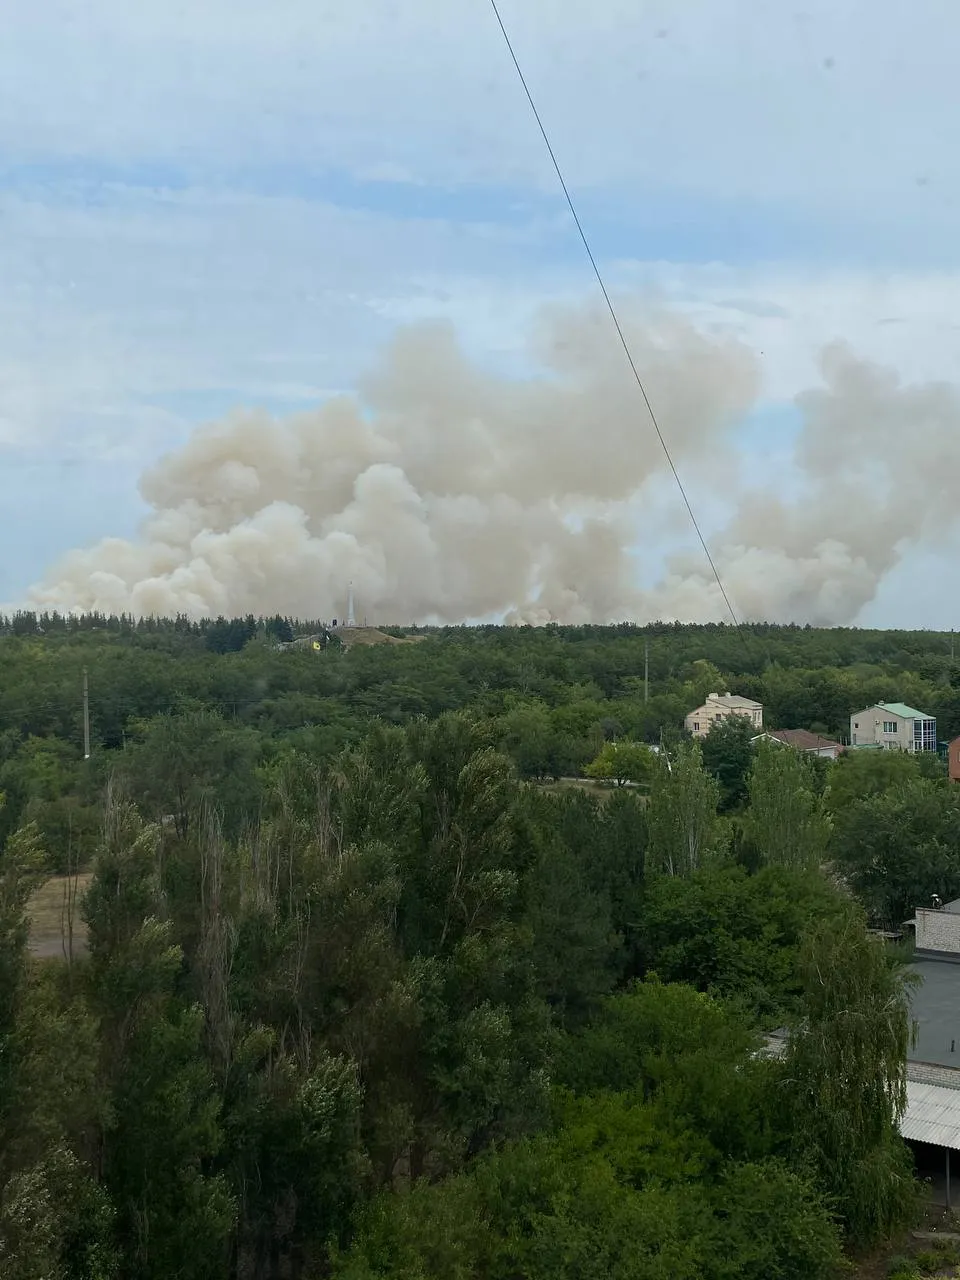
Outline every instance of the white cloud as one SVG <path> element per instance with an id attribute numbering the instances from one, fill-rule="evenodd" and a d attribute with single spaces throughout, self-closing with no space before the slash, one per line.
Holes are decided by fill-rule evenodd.
<path id="1" fill-rule="evenodd" d="M 76 473 L 58 472 L 63 462 L 92 457 L 124 477 L 185 438 L 196 421 L 241 402 L 293 407 L 354 384 L 398 322 L 439 315 L 453 317 L 472 355 L 509 372 L 526 365 L 525 341 L 542 302 L 581 299 L 595 290 L 486 0 L 275 0 L 178 0 L 46 0 L 32 6 L 0 1 L 0 147 L 10 188 L 0 195 L 0 463 L 9 477 L 40 466 L 47 509 L 43 540 L 26 537 L 13 503 L 0 500 L 0 535 L 36 546 L 0 571 L 0 597 L 36 578 L 51 545 L 127 529 L 138 502 L 87 504 L 79 527 Z M 950 128 L 959 108 L 960 13 L 943 0 L 917 0 L 908 7 L 854 0 L 807 0 L 803 10 L 742 0 L 653 0 L 639 9 L 627 0 L 502 0 L 501 7 L 571 183 L 588 208 L 619 224 L 618 242 L 606 252 L 602 226 L 595 239 L 614 291 L 648 293 L 677 307 L 709 330 L 734 332 L 762 356 L 765 399 L 783 402 L 817 379 L 817 350 L 836 337 L 912 380 L 953 379 L 960 310 L 960 265 L 953 245 L 960 180 Z M 654 207 L 661 225 L 678 228 L 670 254 L 702 260 L 709 218 L 723 219 L 741 265 L 659 260 L 664 245 L 644 229 Z M 332 172 L 376 188 L 380 213 L 337 204 Z M 753 440 L 743 469 L 782 478 L 783 448 Z M 763 262 L 756 241 L 767 222 L 780 226 L 780 262 Z M 386 211 L 399 183 L 423 215 L 399 218 Z M 851 261 L 837 267 L 837 226 L 845 227 Z M 511 183 L 510 193 L 472 186 Z"/>
<path id="2" fill-rule="evenodd" d="M 283 164 L 409 175 L 436 182 L 495 180 L 554 182 L 486 0 L 368 0 L 351 6 L 336 0 L 210 0 L 192 6 L 163 0 L 49 0 L 34 6 L 7 4 L 0 58 L 0 143 L 8 156 L 159 160 L 197 166 Z M 865 0 L 808 0 L 803 9 L 741 0 L 655 0 L 639 9 L 627 0 L 597 0 L 587 7 L 554 0 L 502 0 L 503 13 L 572 179 L 578 184 L 615 184 L 707 194 L 712 199 L 752 200 L 854 219 L 862 227 L 910 212 L 946 231 L 960 187 L 951 134 L 960 94 L 955 75 L 960 47 L 960 12 L 944 0 L 870 4 Z"/>
<path id="3" fill-rule="evenodd" d="M 954 380 L 957 375 L 956 352 L 960 323 L 960 271 L 882 273 L 831 268 L 802 268 L 792 263 L 739 267 L 661 262 L 639 263 L 607 264 L 604 274 L 615 300 L 640 294 L 686 314 L 706 331 L 733 333 L 762 356 L 764 398 L 773 401 L 786 401 L 819 379 L 818 358 L 823 346 L 838 339 L 846 341 L 860 356 L 896 369 L 906 381 Z M 544 302 L 568 302 L 600 294 L 587 265 L 551 271 L 533 271 L 524 279 L 492 280 L 468 274 L 418 277 L 419 290 L 376 300 L 376 309 L 392 322 L 409 322 L 440 314 L 452 320 L 475 352 L 515 353 Z"/>

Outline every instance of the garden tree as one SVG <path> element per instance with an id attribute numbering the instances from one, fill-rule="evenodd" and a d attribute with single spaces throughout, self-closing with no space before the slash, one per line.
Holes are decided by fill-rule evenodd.
<path id="1" fill-rule="evenodd" d="M 290 619 L 276 615 L 265 622 L 265 632 L 268 638 L 278 643 L 288 644 L 293 642 L 295 635 Z"/>
<path id="2" fill-rule="evenodd" d="M 715 1226 L 705 1229 L 706 1274 L 717 1280 L 792 1280 L 796 1277 L 823 1280 L 844 1274 L 847 1266 L 828 1199 L 805 1171 L 795 1169 L 780 1160 L 770 1158 L 755 1162 L 729 1165 L 709 1192 L 708 1203 L 713 1210 Z"/>
<path id="3" fill-rule="evenodd" d="M 98 1125 L 108 1100 L 100 1086 L 100 1027 L 90 1011 L 77 976 L 55 961 L 31 967 L 18 1014 L 19 1082 L 16 1111 L 5 1134 L 4 1153 L 11 1168 L 28 1169 L 39 1165 L 56 1146 L 65 1146 L 87 1166 L 94 1167 L 98 1151 Z"/>
<path id="4" fill-rule="evenodd" d="M 752 739 L 755 735 L 751 721 L 745 716 L 730 715 L 713 723 L 702 741 L 702 759 L 705 772 L 716 779 L 719 785 L 719 807 L 721 811 L 728 811 L 739 807 L 747 797 L 747 778 L 753 763 Z"/>
<path id="5" fill-rule="evenodd" d="M 686 875 L 700 868 L 716 851 L 718 840 L 717 807 L 719 795 L 719 784 L 703 771 L 700 745 L 694 741 L 681 744 L 672 754 L 660 753 L 653 776 L 647 815 L 649 838 L 647 865 L 651 872 L 672 876 Z"/>
<path id="6" fill-rule="evenodd" d="M 508 762 L 494 751 L 477 747 L 477 727 L 462 716 L 448 715 L 431 724 L 416 721 L 408 732 L 409 752 L 425 773 L 426 786 L 419 804 L 419 830 L 413 843 L 397 852 L 402 887 L 398 920 L 401 945 L 411 960 L 410 971 L 421 1012 L 419 1060 L 422 1068 L 410 1076 L 415 1133 L 409 1159 L 415 1176 L 432 1160 L 448 1162 L 499 1134 L 517 1131 L 534 1119 L 541 1100 L 546 1011 L 536 997 L 528 931 L 523 929 L 521 880 L 528 856 L 518 836 L 516 806 L 518 793 Z"/>
<path id="7" fill-rule="evenodd" d="M 748 780 L 749 808 L 744 819 L 745 834 L 763 864 L 806 870 L 818 867 L 827 855 L 830 833 L 830 824 L 812 787 L 812 775 L 803 754 L 770 741 L 759 744 Z"/>
<path id="8" fill-rule="evenodd" d="M 650 777 L 654 766 L 654 754 L 644 744 L 626 741 L 606 742 L 594 759 L 586 766 L 584 771 L 588 777 L 615 781 L 618 786 L 623 786 L 625 782 L 643 783 Z"/>
<path id="9" fill-rule="evenodd" d="M 198 816 L 203 801 L 220 804 L 232 833 L 256 813 L 258 793 L 255 769 L 261 748 L 256 734 L 248 729 L 227 724 L 218 712 L 185 704 L 177 714 L 162 714 L 135 727 L 140 740 L 129 749 L 126 772 L 146 810 L 156 822 L 171 817 L 178 838 L 185 839 Z"/>
<path id="10" fill-rule="evenodd" d="M 639 902 L 643 891 L 648 833 L 646 807 L 642 798 L 634 794 L 620 791 L 606 798 L 597 806 L 597 820 L 589 831 L 581 825 L 579 838 L 572 831 L 567 839 L 579 839 L 579 856 L 589 860 L 597 885 L 610 895 L 613 925 L 619 934 L 624 935 L 627 946 L 626 964 L 632 964 L 633 940 L 631 936 L 636 927 Z"/>
<path id="11" fill-rule="evenodd" d="M 380 1195 L 361 1213 L 353 1245 L 334 1259 L 337 1280 L 457 1276 L 507 1280 L 520 1275 L 536 1280 L 582 1277 L 663 1280 L 673 1277 L 765 1280 L 769 1275 L 824 1280 L 838 1273 L 842 1260 L 837 1230 L 821 1194 L 806 1176 L 763 1154 L 746 1161 L 728 1144 L 731 1102 L 761 1150 L 767 1139 L 753 1103 L 767 1082 L 776 1083 L 773 1065 L 755 1057 L 756 1040 L 735 1016 L 691 990 L 650 984 L 609 1002 L 597 1024 L 569 1041 L 563 1058 L 577 1073 L 578 1094 L 558 1091 L 551 1130 L 484 1154 L 463 1173 L 436 1183 L 419 1182 L 407 1194 Z M 768 1110 L 777 1106 L 776 1094 L 769 1092 Z"/>
<path id="12" fill-rule="evenodd" d="M 886 792 L 898 785 L 914 780 L 920 775 L 921 759 L 917 755 L 896 751 L 852 751 L 841 754 L 831 772 L 824 799 L 827 810 L 834 816 L 842 815 L 852 804 Z"/>
<path id="13" fill-rule="evenodd" d="M 103 841 L 83 910 L 89 929 L 91 1006 L 100 1018 L 103 1051 L 102 1072 L 110 1098 L 101 1135 L 100 1163 L 105 1184 L 115 1204 L 125 1269 L 144 1277 L 202 1277 L 222 1269 L 235 1211 L 225 1180 L 204 1170 L 220 1146 L 219 1103 L 211 1072 L 202 1054 L 203 1010 L 182 1000 L 177 992 L 184 954 L 172 941 L 172 926 L 156 917 L 160 910 L 155 863 L 158 829 L 145 825 L 122 795 L 111 790 L 105 804 Z"/>
<path id="14" fill-rule="evenodd" d="M 333 1273 L 337 1280 L 444 1280 L 448 1277 L 470 1280 L 665 1280 L 829 1280 L 841 1273 L 844 1262 L 837 1231 L 821 1195 L 805 1176 L 776 1161 L 728 1165 L 714 1185 L 697 1180 L 703 1166 L 695 1133 L 666 1134 L 654 1108 L 608 1093 L 568 1105 L 568 1124 L 555 1135 L 512 1145 L 477 1162 L 470 1172 L 435 1184 L 420 1183 L 408 1194 L 378 1197 L 361 1219 L 352 1248 L 336 1258 Z"/>
<path id="15" fill-rule="evenodd" d="M 95 1028 L 80 1006 L 58 1011 L 55 985 L 40 975 L 31 984 L 27 963 L 27 900 L 44 878 L 44 859 L 35 831 L 24 830 L 9 838 L 0 856 L 0 1270 L 4 1276 L 33 1280 L 48 1277 L 106 1280 L 115 1273 L 116 1256 L 111 1243 L 112 1209 L 106 1193 L 94 1184 L 87 1169 L 64 1142 L 69 1138 L 82 1148 L 99 1099 L 94 1084 L 96 1056 Z"/>
<path id="16" fill-rule="evenodd" d="M 496 697 L 482 697 L 477 701 L 488 717 L 490 729 L 486 745 L 496 746 L 513 760 L 521 777 L 540 780 L 580 774 L 584 763 L 594 755 L 604 739 L 604 728 L 601 722 L 609 711 L 609 704 L 595 697 L 580 697 L 581 689 L 573 687 L 561 691 L 555 689 L 551 698 L 520 696 L 511 691 Z"/>
<path id="17" fill-rule="evenodd" d="M 514 761 L 521 776 L 527 778 L 543 778 L 552 772 L 552 749 L 554 733 L 549 711 L 544 703 L 537 701 L 516 704 L 499 719 L 502 748 Z"/>
<path id="18" fill-rule="evenodd" d="M 812 778 L 766 785 L 758 760 L 754 808 L 717 821 L 718 782 L 681 741 L 682 713 L 713 688 L 735 688 L 764 702 L 780 722 L 841 730 L 849 711 L 879 698 L 904 698 L 942 716 L 956 714 L 960 673 L 946 635 L 749 626 L 761 669 L 730 626 L 434 628 L 417 644 L 280 652 L 263 638 L 221 655 L 217 636 L 252 634 L 250 622 L 44 616 L 0 621 L 0 771 L 11 801 L 0 817 L 0 890 L 31 816 L 53 867 L 75 862 L 96 788 L 122 774 L 128 794 L 108 789 L 96 876 L 86 898 L 90 958 L 70 968 L 27 959 L 21 880 L 0 933 L 0 961 L 14 977 L 0 996 L 0 1273 L 25 1276 L 232 1275 L 268 1280 L 328 1274 L 328 1242 L 350 1248 L 333 1264 L 359 1275 L 576 1276 L 823 1277 L 838 1241 L 822 1201 L 849 1172 L 850 1218 L 896 1216 L 882 1166 L 897 1168 L 897 1144 L 869 1143 L 875 1080 L 860 1112 L 811 1051 L 795 1074 L 755 1054 L 761 1027 L 793 1020 L 799 1037 L 854 1015 L 849 991 L 825 1014 L 797 957 L 805 927 L 844 928 L 844 897 L 816 872 L 719 859 L 725 834 L 746 829 L 782 851 L 784 818 L 819 791 Z M 830 768 L 831 862 L 881 919 L 956 887 L 957 804 L 937 762 L 863 751 Z M 642 738 L 664 744 L 648 803 L 631 788 L 561 794 L 517 780 L 576 772 L 608 742 Z M 79 691 L 84 666 L 90 678 L 94 757 L 83 763 Z M 834 1119 L 820 1156 L 821 1094 Z M 831 951 L 826 974 L 861 972 Z M 862 1075 L 872 1056 L 858 1041 L 850 1060 Z M 649 646 L 651 698 L 637 682 Z"/>
<path id="19" fill-rule="evenodd" d="M 206 627 L 205 632 L 206 645 L 213 653 L 222 654 L 239 651 L 256 635 L 257 625 L 254 616 L 250 615 L 243 619 L 236 619 L 229 621 L 221 617 Z"/>
<path id="20" fill-rule="evenodd" d="M 793 1147 L 818 1170 L 822 1185 L 835 1201 L 849 1237 L 860 1244 L 883 1239 L 907 1220 L 914 1204 L 910 1157 L 897 1129 L 906 1104 L 906 1057 L 911 1037 L 906 976 L 901 963 L 866 931 L 862 912 L 851 905 L 842 920 L 823 921 L 812 930 L 801 955 L 804 990 L 801 1012 L 790 1033 L 784 1072 L 794 1106 Z"/>
<path id="21" fill-rule="evenodd" d="M 329 1240 L 345 1236 L 349 1213 L 368 1174 L 359 1137 L 360 1087 L 355 1064 L 317 1048 L 307 1063 L 284 1051 L 265 1028 L 258 1028 L 239 1039 L 224 1098 L 224 1145 L 219 1162 L 235 1188 L 239 1204 L 231 1273 L 270 1278 L 322 1269 Z"/>
<path id="22" fill-rule="evenodd" d="M 561 796 L 530 794 L 524 797 L 521 812 L 524 837 L 531 842 L 533 864 L 525 879 L 527 901 L 526 916 L 533 930 L 533 962 L 538 991 L 558 1015 L 568 1020 L 581 1018 L 614 984 L 622 964 L 623 938 L 614 925 L 615 910 L 610 885 L 593 860 L 594 848 L 577 838 L 581 817 L 588 840 L 603 824 L 603 811 L 595 798 L 572 792 Z M 571 820 L 558 822 L 558 809 Z M 571 827 L 576 835 L 569 839 Z"/>
<path id="23" fill-rule="evenodd" d="M 573 789 L 558 795 L 525 794 L 520 811 L 524 836 L 530 840 L 533 862 L 524 879 L 527 902 L 526 917 L 533 930 L 533 962 L 540 992 L 565 1021 L 581 1019 L 599 997 L 614 987 L 621 978 L 636 974 L 635 937 L 642 895 L 646 841 L 646 817 L 637 795 L 623 790 L 603 799 Z"/>
<path id="24" fill-rule="evenodd" d="M 796 1006 L 800 996 L 799 953 L 805 933 L 816 921 L 837 919 L 846 908 L 846 897 L 822 876 L 769 865 L 752 876 L 740 865 L 709 866 L 683 879 L 660 877 L 649 882 L 638 910 L 637 931 L 642 969 L 670 982 L 683 982 L 732 1000 L 755 1013 L 765 1024 L 777 1023 Z"/>
<path id="25" fill-rule="evenodd" d="M 258 876 L 267 881 L 254 900 L 253 914 L 241 921 L 233 971 L 243 1009 L 273 1025 L 285 1041 L 305 1045 L 316 1035 L 357 1062 L 364 1095 L 363 1131 L 378 1177 L 389 1177 L 400 1161 L 417 1171 L 459 1163 L 473 1147 L 534 1120 L 541 1099 L 546 1010 L 536 996 L 529 932 L 522 927 L 521 877 L 531 857 L 519 835 L 516 807 L 521 794 L 506 759 L 483 745 L 479 727 L 460 715 L 402 730 L 381 727 L 327 770 L 296 759 L 286 760 L 269 785 L 276 790 L 257 847 Z M 247 956 L 247 938 L 259 948 Z"/>
<path id="26" fill-rule="evenodd" d="M 946 902 L 960 894 L 960 790 L 944 780 L 934 781 L 914 774 L 885 792 L 872 792 L 835 810 L 831 852 L 838 866 L 862 900 L 873 920 L 895 929 L 920 906 L 929 904 L 932 894 L 938 894 Z"/>
<path id="27" fill-rule="evenodd" d="M 695 705 L 702 704 L 710 693 L 715 693 L 729 687 L 726 677 L 713 662 L 705 658 L 696 658 L 678 673 L 685 684 L 689 697 Z"/>
<path id="28" fill-rule="evenodd" d="M 8 738 L 6 747 L 0 742 L 0 790 L 6 795 L 6 806 L 0 813 L 0 845 L 5 835 L 20 827 L 35 824 L 43 844 L 52 857 L 51 870 L 66 871 L 66 848 L 70 846 L 72 859 L 87 863 L 95 846 L 97 811 L 88 790 L 81 752 L 77 746 L 58 738 L 29 736 L 24 739 Z"/>
<path id="29" fill-rule="evenodd" d="M 688 1125 L 701 1136 L 703 1159 L 725 1154 L 750 1159 L 766 1156 L 777 1103 L 770 1064 L 756 1056 L 760 1038 L 744 1016 L 684 984 L 665 984 L 653 977 L 607 999 L 589 1025 L 566 1040 L 561 1047 L 556 1067 L 557 1081 L 581 1094 L 610 1090 L 668 1104 L 660 1123 Z"/>
<path id="30" fill-rule="evenodd" d="M 10 1150 L 11 1127 L 15 1121 L 19 1103 L 18 1096 L 21 1088 L 22 1046 L 18 1025 L 27 977 L 27 946 L 29 930 L 25 909 L 30 896 L 45 878 L 44 857 L 35 829 L 27 828 L 14 833 L 6 842 L 0 854 L 0 1181 L 5 1173 L 4 1157 Z"/>
<path id="31" fill-rule="evenodd" d="M 105 1188 L 94 1180 L 69 1148 L 55 1144 L 36 1163 L 15 1173 L 3 1188 L 0 1198 L 0 1268 L 5 1280 L 113 1280 L 121 1275 L 121 1259 L 113 1238 L 114 1210 Z"/>
<path id="32" fill-rule="evenodd" d="M 354 874 L 350 849 L 334 855 L 321 867 L 306 824 L 298 816 L 297 782 L 310 778 L 287 759 L 276 777 L 283 795 L 275 829 L 267 819 L 253 844 L 229 849 L 214 813 L 204 813 L 198 832 L 200 907 L 197 934 L 188 931 L 187 965 L 204 1013 L 203 1044 L 224 1098 L 220 1122 L 222 1140 L 215 1166 L 227 1177 L 237 1199 L 237 1221 L 232 1243 L 233 1264 L 240 1274 L 272 1277 L 293 1269 L 321 1265 L 327 1238 L 341 1233 L 367 1167 L 361 1144 L 361 1088 L 357 1064 L 345 1054 L 334 1052 L 338 1021 L 320 1016 L 311 1003 L 343 1000 L 354 1032 L 362 1031 L 366 988 L 376 987 L 375 933 L 363 930 L 365 879 Z M 325 885 L 322 873 L 328 872 L 339 884 Z M 310 930 L 315 916 L 325 928 Z M 351 988 L 342 985 L 345 976 L 355 979 Z"/>
<path id="33" fill-rule="evenodd" d="M 819 668 L 815 662 L 794 666 L 771 665 L 764 673 L 764 698 L 765 716 L 769 722 L 780 726 L 801 727 L 826 733 L 849 733 L 849 715 L 869 701 L 860 681 L 849 671 L 841 669 L 832 662 Z"/>

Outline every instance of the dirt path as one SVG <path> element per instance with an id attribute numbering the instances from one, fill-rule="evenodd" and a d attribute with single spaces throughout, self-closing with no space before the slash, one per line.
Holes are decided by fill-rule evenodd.
<path id="1" fill-rule="evenodd" d="M 37 892 L 28 904 L 27 913 L 30 919 L 30 932 L 29 945 L 31 953 L 38 958 L 63 957 L 66 926 L 65 904 L 68 877 L 51 877 Z M 89 873 L 83 873 L 78 878 L 73 930 L 73 952 L 75 956 L 83 954 L 86 949 L 86 927 L 79 915 L 79 901 L 92 878 Z"/>

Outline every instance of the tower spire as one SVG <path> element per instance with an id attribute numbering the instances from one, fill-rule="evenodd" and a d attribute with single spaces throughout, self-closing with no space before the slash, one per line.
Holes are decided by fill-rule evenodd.
<path id="1" fill-rule="evenodd" d="M 354 597 L 352 579 L 349 584 L 346 626 L 352 628 L 356 626 L 355 616 Z"/>

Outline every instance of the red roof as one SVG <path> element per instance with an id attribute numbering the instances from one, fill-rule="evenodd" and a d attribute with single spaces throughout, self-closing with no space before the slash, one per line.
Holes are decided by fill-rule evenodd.
<path id="1" fill-rule="evenodd" d="M 838 745 L 835 740 L 825 735 L 817 734 L 804 729 L 782 729 L 769 731 L 768 736 L 777 740 L 782 743 L 803 751 L 811 751 L 826 747 Z"/>

